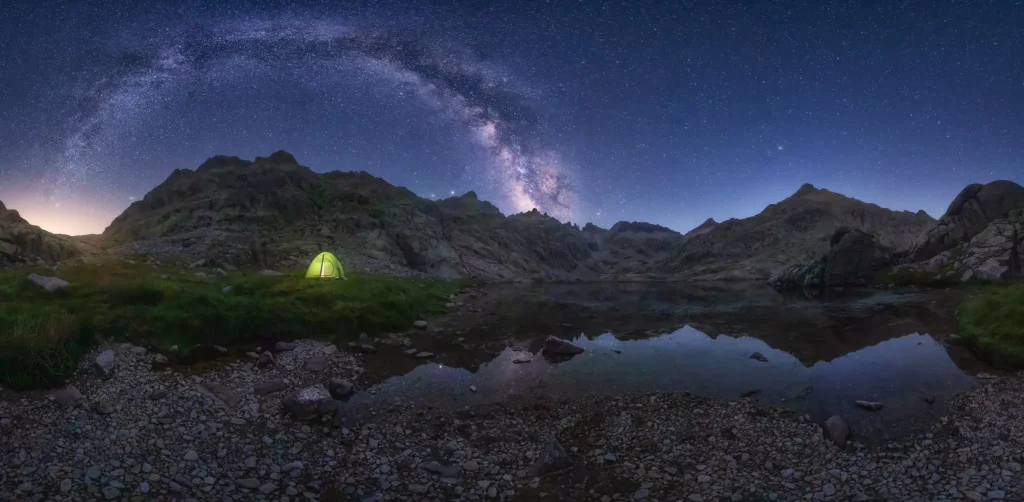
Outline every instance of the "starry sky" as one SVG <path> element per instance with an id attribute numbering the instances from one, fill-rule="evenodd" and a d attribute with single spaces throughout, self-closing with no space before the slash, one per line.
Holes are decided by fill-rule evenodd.
<path id="1" fill-rule="evenodd" d="M 176 168 L 194 168 L 214 153 L 253 158 L 284 148 L 315 171 L 364 170 L 426 197 L 441 198 L 473 190 L 508 214 L 536 208 L 562 220 L 608 226 L 619 220 L 651 221 L 684 232 L 710 217 L 720 220 L 753 215 L 809 183 L 893 209 L 924 210 L 937 218 L 965 184 L 1003 179 L 1024 183 L 1024 1 L 849 1 L 560 1 L 282 2 L 215 1 L 149 2 L 39 0 L 2 3 L 0 18 L 0 200 L 46 230 L 70 234 L 97 233 L 133 201 L 164 180 Z"/>

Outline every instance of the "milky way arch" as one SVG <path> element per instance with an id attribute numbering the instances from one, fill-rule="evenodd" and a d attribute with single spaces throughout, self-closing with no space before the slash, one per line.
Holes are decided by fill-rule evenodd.
<path id="1" fill-rule="evenodd" d="M 426 39 L 384 30 L 355 29 L 341 22 L 320 20 L 285 20 L 223 23 L 198 28 L 147 49 L 127 52 L 115 71 L 80 92 L 77 111 L 66 140 L 63 159 L 55 186 L 57 193 L 68 193 L 85 178 L 99 171 L 89 160 L 117 125 L 131 120 L 132 114 L 144 114 L 145 107 L 161 99 L 164 88 L 173 83 L 213 74 L 238 63 L 303 65 L 318 69 L 331 64 L 340 72 L 359 71 L 409 88 L 427 105 L 468 128 L 468 138 L 488 153 L 489 175 L 506 196 L 505 207 L 517 212 L 537 208 L 563 220 L 573 220 L 574 200 L 572 173 L 540 140 L 540 116 L 528 98 L 506 75 L 468 55 L 468 51 L 430 42 Z"/>

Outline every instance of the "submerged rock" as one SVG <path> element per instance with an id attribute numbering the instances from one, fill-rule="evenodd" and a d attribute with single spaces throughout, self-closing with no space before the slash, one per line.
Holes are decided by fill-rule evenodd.
<path id="1" fill-rule="evenodd" d="M 849 427 L 844 418 L 838 415 L 834 415 L 825 422 L 824 427 L 825 433 L 827 438 L 833 441 L 836 445 L 841 447 L 845 445 L 849 434 Z"/>
<path id="2" fill-rule="evenodd" d="M 864 409 L 871 411 L 876 411 L 881 410 L 883 406 L 881 402 L 866 401 L 862 400 L 856 400 L 856 405 Z"/>
<path id="3" fill-rule="evenodd" d="M 570 356 L 582 353 L 586 350 L 568 341 L 551 335 L 545 342 L 543 349 L 544 354 L 563 356 Z"/>
<path id="4" fill-rule="evenodd" d="M 282 407 L 285 412 L 296 420 L 313 420 L 332 416 L 336 408 L 335 402 L 327 388 L 319 384 L 301 389 L 286 398 L 282 402 Z"/>
<path id="5" fill-rule="evenodd" d="M 764 355 L 759 352 L 755 352 L 748 357 L 752 359 L 762 362 L 768 362 L 768 360 Z"/>

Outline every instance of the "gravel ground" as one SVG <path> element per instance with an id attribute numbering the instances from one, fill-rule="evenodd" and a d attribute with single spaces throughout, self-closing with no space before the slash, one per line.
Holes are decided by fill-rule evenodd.
<path id="1" fill-rule="evenodd" d="M 299 341 L 292 350 L 275 353 L 275 364 L 259 368 L 255 361 L 239 361 L 193 375 L 151 369 L 152 355 L 126 345 L 113 346 L 116 364 L 111 379 L 101 379 L 87 365 L 71 383 L 84 397 L 69 407 L 56 402 L 68 393 L 0 393 L 0 500 L 304 500 L 691 500 L 1024 500 L 1021 464 L 1024 460 L 1024 377 L 998 378 L 954 399 L 950 414 L 935 424 L 931 434 L 873 449 L 852 443 L 842 450 L 823 438 L 822 427 L 783 410 L 759 406 L 747 400 L 722 401 L 677 394 L 635 395 L 616 398 L 585 398 L 561 402 L 527 399 L 460 410 L 417 409 L 400 405 L 377 413 L 368 420 L 349 420 L 341 403 L 335 422 L 298 422 L 282 413 L 281 399 L 301 388 L 339 378 L 357 381 L 361 371 L 357 358 L 319 342 Z M 262 383 L 276 380 L 282 391 L 263 395 L 255 393 Z M 325 359 L 326 369 L 318 371 L 311 359 Z"/>

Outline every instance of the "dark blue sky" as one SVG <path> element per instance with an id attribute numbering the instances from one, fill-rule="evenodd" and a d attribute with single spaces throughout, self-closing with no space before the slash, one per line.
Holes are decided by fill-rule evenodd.
<path id="1" fill-rule="evenodd" d="M 0 7 L 0 199 L 47 229 L 70 233 L 99 232 L 113 217 L 179 167 L 193 168 L 216 152 L 250 158 L 284 148 L 313 170 L 365 170 L 425 196 L 443 197 L 474 190 L 509 214 L 536 206 L 562 219 L 608 226 L 619 220 L 646 220 L 684 231 L 707 219 L 751 216 L 807 182 L 894 209 L 925 210 L 937 218 L 964 184 L 1002 179 L 1024 182 L 1024 4 L 1020 2 L 569 2 L 446 2 L 402 4 L 316 2 L 255 7 L 246 2 L 175 2 L 131 6 L 116 2 L 26 2 Z"/>

